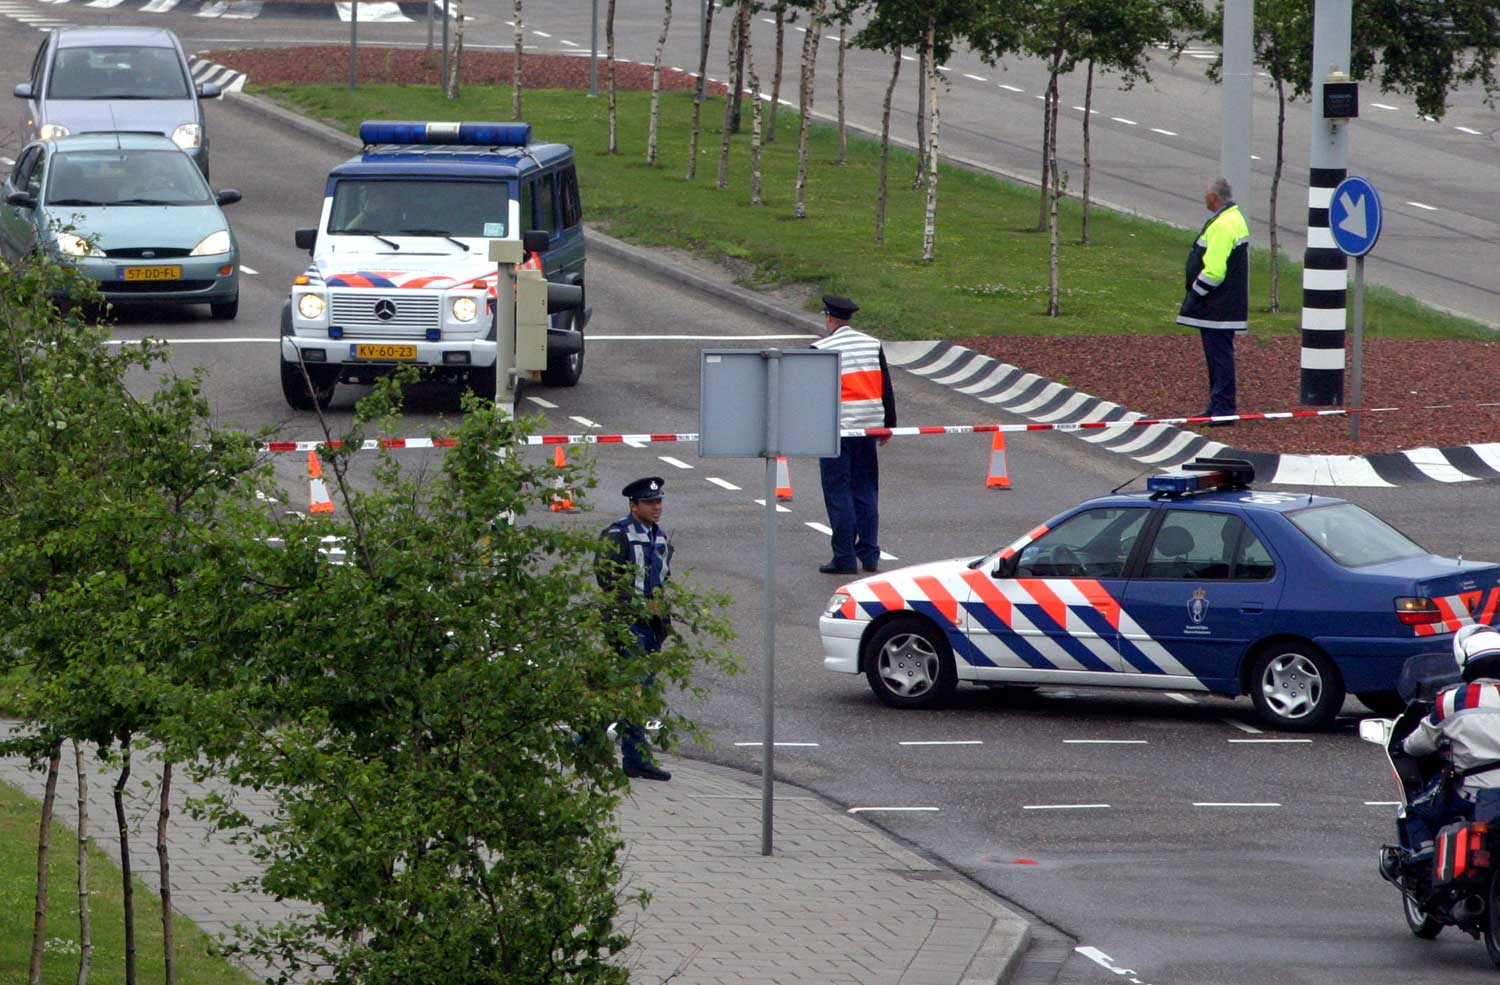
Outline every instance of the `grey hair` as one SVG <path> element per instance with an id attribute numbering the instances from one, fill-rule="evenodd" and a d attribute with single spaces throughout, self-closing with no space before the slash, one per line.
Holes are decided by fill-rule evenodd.
<path id="1" fill-rule="evenodd" d="M 1233 201 L 1233 195 L 1232 187 L 1229 181 L 1223 177 L 1218 177 L 1211 182 L 1208 189 L 1217 197 L 1225 201 Z"/>

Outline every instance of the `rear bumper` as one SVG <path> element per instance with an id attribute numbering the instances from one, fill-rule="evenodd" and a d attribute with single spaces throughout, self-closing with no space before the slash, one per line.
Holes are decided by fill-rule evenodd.
<path id="1" fill-rule="evenodd" d="M 1410 657 L 1451 649 L 1451 633 L 1435 636 L 1408 639 L 1357 637 L 1315 637 L 1313 641 L 1326 652 L 1338 667 L 1347 691 L 1355 694 L 1395 689 L 1402 666 Z"/>

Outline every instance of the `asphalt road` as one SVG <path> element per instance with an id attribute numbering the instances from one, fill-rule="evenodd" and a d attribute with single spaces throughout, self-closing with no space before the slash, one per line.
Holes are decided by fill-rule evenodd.
<path id="1" fill-rule="evenodd" d="M 778 772 L 849 808 L 868 808 L 863 817 L 967 873 L 1092 953 L 1075 952 L 1052 980 L 1071 983 L 1140 982 L 1155 985 L 1374 985 L 1491 980 L 1494 973 L 1478 944 L 1445 936 L 1429 944 L 1408 935 L 1393 892 L 1375 874 L 1375 849 L 1391 832 L 1393 790 L 1381 755 L 1351 733 L 1361 709 L 1351 700 L 1335 731 L 1294 742 L 1255 730 L 1249 702 L 1087 689 L 964 690 L 951 710 L 901 714 L 878 705 L 862 680 L 824 673 L 815 623 L 837 581 L 814 571 L 829 556 L 825 537 L 807 525 L 825 521 L 811 461 L 791 463 L 796 498 L 780 516 L 777 615 L 778 742 L 815 743 L 777 749 Z M 280 438 L 316 438 L 316 419 L 286 409 L 275 374 L 277 314 L 288 284 L 306 260 L 291 244 L 291 230 L 315 216 L 325 171 L 343 156 L 251 115 L 230 101 L 211 106 L 215 185 L 241 188 L 246 200 L 230 211 L 248 266 L 238 320 L 213 323 L 204 312 L 142 311 L 123 319 L 115 337 L 174 339 L 173 368 L 204 368 L 216 416 L 244 428 L 273 427 Z M 544 413 L 550 431 L 695 431 L 697 350 L 707 345 L 756 345 L 788 329 L 594 254 L 589 287 L 596 310 L 584 383 L 572 390 L 531 389 L 526 409 Z M 688 577 L 729 595 L 746 674 L 709 682 L 710 694 L 688 706 L 715 734 L 706 759 L 755 770 L 760 720 L 761 464 L 698 458 L 692 446 L 597 447 L 593 512 L 545 520 L 601 529 L 622 505 L 613 491 L 641 473 L 668 477 L 667 524 Z M 1010 442 L 1011 492 L 984 489 L 987 442 L 970 436 L 896 440 L 883 453 L 883 547 L 903 563 L 971 553 L 1008 541 L 1079 499 L 1105 491 L 1136 474 L 1132 464 L 1063 434 L 1048 432 Z M 1437 551 L 1500 559 L 1500 537 L 1486 522 L 1497 502 L 1494 485 L 1469 484 L 1351 494 Z M 895 381 L 904 424 L 969 423 L 994 417 L 991 409 L 900 372 Z M 443 393 L 415 392 L 405 434 L 423 435 L 457 412 Z M 0 65 L 25 65 L 34 36 L 0 31 Z M 292 506 L 306 505 L 302 462 L 288 455 L 278 463 Z M 344 424 L 360 388 L 344 388 L 331 416 Z"/>

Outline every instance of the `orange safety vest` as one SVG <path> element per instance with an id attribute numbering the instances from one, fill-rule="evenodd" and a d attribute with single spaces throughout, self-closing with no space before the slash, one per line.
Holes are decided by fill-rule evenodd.
<path id="1" fill-rule="evenodd" d="M 883 427 L 885 423 L 883 395 L 885 382 L 880 363 L 881 346 L 879 341 L 846 325 L 827 337 L 812 343 L 813 348 L 837 351 L 840 355 L 840 423 L 842 428 L 860 428 Z"/>

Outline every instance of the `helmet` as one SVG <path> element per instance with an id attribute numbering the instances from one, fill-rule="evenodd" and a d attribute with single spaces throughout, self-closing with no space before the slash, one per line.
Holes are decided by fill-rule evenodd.
<path id="1" fill-rule="evenodd" d="M 1464 681 L 1472 681 L 1482 677 L 1500 677 L 1500 632 L 1487 625 L 1475 624 L 1462 627 L 1455 633 L 1453 643 L 1455 660 Z"/>

